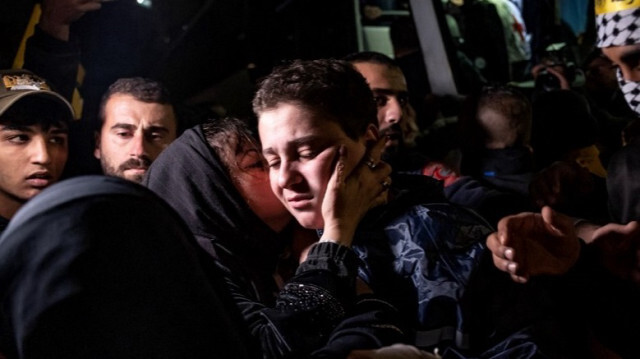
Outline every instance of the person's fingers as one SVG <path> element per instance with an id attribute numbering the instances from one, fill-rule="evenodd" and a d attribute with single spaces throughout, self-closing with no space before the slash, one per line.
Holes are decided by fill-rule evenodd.
<path id="1" fill-rule="evenodd" d="M 390 188 L 392 182 L 390 178 L 388 177 L 381 182 L 380 187 L 380 191 L 377 197 L 373 200 L 371 205 L 370 208 L 376 207 L 387 203 L 388 201 L 389 188 Z"/>
<path id="2" fill-rule="evenodd" d="M 90 1 L 85 1 L 76 5 L 76 10 L 78 12 L 84 13 L 98 10 L 102 7 L 102 1 L 92 0 Z"/>
<path id="3" fill-rule="evenodd" d="M 501 245 L 500 241 L 499 241 L 497 232 L 493 232 L 487 236 L 486 243 L 487 247 L 492 253 L 496 254 L 498 250 Z"/>
<path id="4" fill-rule="evenodd" d="M 514 242 L 517 241 L 521 234 L 518 232 L 524 218 L 524 214 L 519 214 L 515 215 L 508 216 L 500 220 L 498 224 L 498 238 L 502 246 L 512 247 L 518 243 Z"/>
<path id="5" fill-rule="evenodd" d="M 346 148 L 344 145 L 340 145 L 336 152 L 336 162 L 334 170 L 332 177 L 336 185 L 343 185 L 345 181 L 346 176 L 345 172 L 346 160 Z"/>
<path id="6" fill-rule="evenodd" d="M 512 274 L 511 277 L 513 281 L 519 283 L 523 284 L 527 282 L 528 280 L 528 276 L 524 276 Z"/>
<path id="7" fill-rule="evenodd" d="M 387 163 L 383 161 L 379 161 L 376 166 L 375 172 L 379 174 L 378 175 L 388 179 L 390 183 L 391 179 L 389 178 L 390 174 L 391 176 L 392 170 L 391 166 Z"/>
<path id="8" fill-rule="evenodd" d="M 345 165 L 346 161 L 345 159 L 346 155 L 346 151 L 344 146 L 340 146 L 335 150 L 334 159 L 334 165 L 332 173 L 329 179 L 327 187 L 327 191 L 332 190 L 336 190 L 341 187 L 345 186 Z"/>
<path id="9" fill-rule="evenodd" d="M 538 75 L 538 74 L 545 66 L 541 64 L 538 64 L 534 66 L 533 67 L 531 71 L 531 72 L 534 77 Z"/>
<path id="10" fill-rule="evenodd" d="M 102 5 L 102 3 L 100 2 L 92 2 L 86 4 L 78 9 L 86 13 L 87 12 L 95 11 L 101 9 Z"/>
<path id="11" fill-rule="evenodd" d="M 599 247 L 608 252 L 622 251 L 625 252 L 640 245 L 640 227 L 636 221 L 632 221 L 625 225 L 610 223 L 595 230 L 592 235 L 593 242 L 596 242 Z"/>
<path id="12" fill-rule="evenodd" d="M 559 236 L 570 234 L 573 229 L 572 221 L 566 216 L 560 213 L 555 211 L 549 206 L 544 206 L 541 210 L 541 214 L 544 221 L 550 231 L 552 235 Z"/>
<path id="13" fill-rule="evenodd" d="M 388 191 L 383 191 L 373 200 L 371 205 L 370 208 L 372 208 L 380 206 L 386 204 L 388 201 Z"/>
<path id="14" fill-rule="evenodd" d="M 504 258 L 508 260 L 513 261 L 515 258 L 514 250 L 512 248 L 506 247 L 503 246 L 502 249 Z"/>
<path id="15" fill-rule="evenodd" d="M 384 138 L 380 138 L 374 145 L 373 147 L 369 148 L 363 157 L 362 161 L 369 169 L 374 170 L 377 168 L 381 160 L 382 155 L 384 148 L 386 142 Z"/>
<path id="16" fill-rule="evenodd" d="M 512 261 L 507 254 L 507 252 L 511 252 L 510 258 L 512 255 L 512 249 L 504 246 L 500 243 L 499 236 L 496 231 L 488 236 L 486 241 L 487 247 L 492 253 L 494 263 L 497 268 L 503 271 L 509 271 L 508 265 L 513 262 Z"/>
<path id="17" fill-rule="evenodd" d="M 500 234 L 494 232 L 487 237 L 486 244 L 490 251 L 495 255 L 501 258 L 506 260 L 513 261 L 514 257 L 514 249 L 510 247 L 503 245 Z"/>
<path id="18" fill-rule="evenodd" d="M 501 256 L 493 255 L 492 258 L 494 264 L 496 268 L 504 272 L 508 273 L 513 274 L 509 266 L 514 263 L 510 261 L 500 257 Z M 513 266 L 511 268 L 513 271 Z"/>
<path id="19" fill-rule="evenodd" d="M 384 151 L 386 140 L 383 136 L 377 140 L 377 141 L 373 147 L 369 150 L 369 157 L 373 159 L 374 161 L 379 162 Z"/>
<path id="20" fill-rule="evenodd" d="M 632 221 L 623 226 L 625 227 L 622 230 L 624 234 L 628 235 L 631 240 L 634 241 L 640 241 L 640 224 L 636 221 Z"/>

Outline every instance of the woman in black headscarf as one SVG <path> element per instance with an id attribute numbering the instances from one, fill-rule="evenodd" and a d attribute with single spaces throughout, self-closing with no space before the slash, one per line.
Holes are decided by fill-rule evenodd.
<path id="1" fill-rule="evenodd" d="M 175 212 L 149 190 L 141 186 L 118 178 L 97 176 L 71 178 L 52 186 L 25 205 L 16 215 L 0 239 L 0 295 L 3 310 L 0 325 L 2 336 L 0 351 L 10 358 L 251 358 L 246 329 L 240 324 L 240 316 L 215 269 L 202 260 L 206 255 L 197 245 L 188 229 Z"/>
<path id="2" fill-rule="evenodd" d="M 360 295 L 356 291 L 357 257 L 351 249 L 332 243 L 320 243 L 312 247 L 292 278 L 287 278 L 286 254 L 297 245 L 292 242 L 295 230 L 290 215 L 269 189 L 268 173 L 257 142 L 245 124 L 235 119 L 225 119 L 218 122 L 205 123 L 188 130 L 160 155 L 151 167 L 143 183 L 162 197 L 182 215 L 203 248 L 209 252 L 226 274 L 227 284 L 265 358 L 294 357 L 346 357 L 351 350 L 375 348 L 406 339 L 394 324 L 395 309 L 383 301 L 373 299 L 370 294 Z M 279 287 L 273 276 L 283 279 L 284 284 Z"/>

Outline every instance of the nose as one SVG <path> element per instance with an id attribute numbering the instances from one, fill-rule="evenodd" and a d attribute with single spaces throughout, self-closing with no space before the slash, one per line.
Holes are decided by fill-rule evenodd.
<path id="1" fill-rule="evenodd" d="M 146 142 L 144 137 L 142 133 L 138 132 L 136 132 L 130 142 L 129 155 L 132 157 L 139 157 L 146 153 Z"/>
<path id="2" fill-rule="evenodd" d="M 383 109 L 384 118 L 384 122 L 390 124 L 395 124 L 401 122 L 403 118 L 404 114 L 403 106 L 402 105 L 398 98 L 394 96 L 390 96 L 387 101 L 386 105 Z"/>
<path id="3" fill-rule="evenodd" d="M 277 170 L 278 171 L 277 176 L 277 183 L 280 188 L 289 188 L 293 185 L 300 182 L 300 176 L 298 171 L 296 167 L 293 163 L 283 161 Z"/>
<path id="4" fill-rule="evenodd" d="M 639 82 L 640 82 L 640 75 L 639 73 L 628 66 L 620 66 L 619 69 L 624 80 L 628 81 Z"/>
<path id="5" fill-rule="evenodd" d="M 42 137 L 35 137 L 32 141 L 32 159 L 33 163 L 44 165 L 51 163 L 51 156 L 49 152 L 49 147 L 46 138 Z"/>

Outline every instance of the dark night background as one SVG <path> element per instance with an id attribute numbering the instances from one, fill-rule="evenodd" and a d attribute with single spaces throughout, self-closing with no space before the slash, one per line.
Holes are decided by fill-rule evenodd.
<path id="1" fill-rule="evenodd" d="M 80 42 L 83 56 L 82 61 L 87 73 L 81 90 L 86 105 L 95 102 L 108 85 L 118 78 L 135 75 L 153 77 L 165 82 L 178 102 L 206 97 L 203 92 L 239 72 L 246 73 L 245 77 L 252 81 L 269 71 L 272 66 L 283 60 L 297 58 L 340 57 L 357 49 L 353 1 L 341 0 L 310 1 L 306 0 L 276 1 L 272 0 L 152 0 L 151 9 L 138 5 L 135 0 L 116 0 L 104 3 L 101 10 L 87 14 L 72 26 L 72 31 Z M 0 16 L 1 41 L 0 46 L 0 68 L 10 68 L 32 11 L 35 0 L 2 0 Z M 248 109 L 239 106 L 233 109 L 240 114 Z M 224 91 L 217 91 L 224 98 Z"/>

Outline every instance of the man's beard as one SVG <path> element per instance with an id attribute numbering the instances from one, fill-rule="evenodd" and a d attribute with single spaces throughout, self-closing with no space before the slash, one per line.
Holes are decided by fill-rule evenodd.
<path id="1" fill-rule="evenodd" d="M 393 124 L 385 129 L 378 132 L 381 137 L 389 137 L 386 141 L 393 141 L 393 144 L 385 146 L 385 151 L 394 152 L 402 152 L 406 145 L 404 139 L 404 134 L 400 125 L 398 124 Z"/>
<path id="2" fill-rule="evenodd" d="M 124 172 L 129 169 L 136 168 L 141 168 L 148 169 L 152 162 L 147 156 L 141 156 L 143 157 L 131 158 L 129 159 L 115 168 L 107 163 L 104 158 L 101 158 L 101 163 L 104 174 L 107 175 L 123 178 L 138 183 L 142 182 L 145 173 L 130 175 L 126 177 Z"/>
<path id="3" fill-rule="evenodd" d="M 397 163 L 406 152 L 405 144 L 401 127 L 397 124 L 394 124 L 380 131 L 379 135 L 382 137 L 390 136 L 390 139 L 395 142 L 390 145 L 386 145 L 384 151 L 382 155 L 382 160 L 386 162 L 395 168 L 394 164 L 397 165 Z"/>

